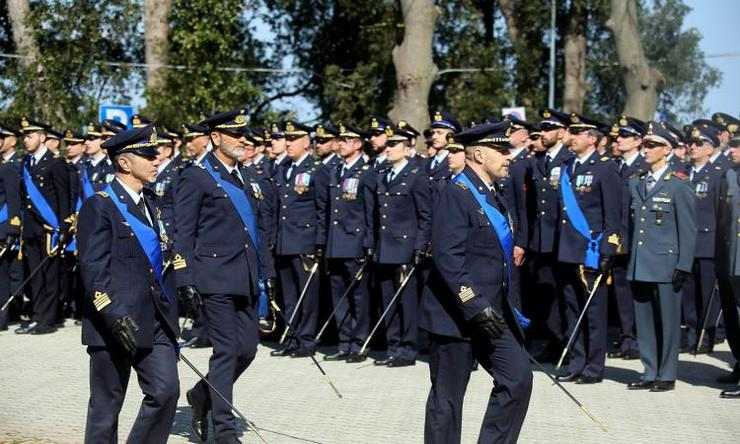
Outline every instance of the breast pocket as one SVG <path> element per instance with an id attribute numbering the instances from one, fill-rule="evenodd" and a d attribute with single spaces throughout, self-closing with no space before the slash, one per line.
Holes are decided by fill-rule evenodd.
<path id="1" fill-rule="evenodd" d="M 475 226 L 474 228 L 475 232 L 474 237 L 473 248 L 488 249 L 496 246 L 496 239 L 493 233 L 493 228 L 486 215 L 477 213 L 473 221 Z"/>
<path id="2" fill-rule="evenodd" d="M 116 237 L 116 240 L 112 250 L 114 256 L 127 258 L 136 257 L 139 253 L 140 249 L 138 241 L 133 232 L 124 230 L 119 232 Z"/>

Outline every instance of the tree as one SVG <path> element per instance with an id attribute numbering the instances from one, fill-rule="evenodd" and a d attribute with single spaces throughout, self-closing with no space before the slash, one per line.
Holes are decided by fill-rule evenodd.
<path id="1" fill-rule="evenodd" d="M 392 54 L 394 65 L 396 69 L 396 88 L 393 108 L 388 115 L 395 121 L 403 119 L 407 121 L 415 128 L 426 128 L 429 124 L 428 98 L 431 86 L 439 70 L 432 59 L 432 41 L 436 22 L 439 15 L 439 11 L 431 0 L 401 0 L 400 4 L 402 9 L 404 21 L 404 35 L 402 43 L 394 47 Z"/>
<path id="2" fill-rule="evenodd" d="M 563 110 L 569 112 L 582 113 L 588 86 L 586 79 L 587 68 L 586 64 L 588 9 L 586 0 L 571 0 L 564 46 L 564 70 L 565 74 L 563 98 Z"/>
<path id="3" fill-rule="evenodd" d="M 168 39 L 169 29 L 169 24 L 168 20 L 172 5 L 172 0 L 144 0 L 144 18 L 147 72 L 147 90 L 151 92 L 160 89 L 164 86 L 165 78 L 165 70 L 164 65 L 167 65 L 169 43 Z"/>

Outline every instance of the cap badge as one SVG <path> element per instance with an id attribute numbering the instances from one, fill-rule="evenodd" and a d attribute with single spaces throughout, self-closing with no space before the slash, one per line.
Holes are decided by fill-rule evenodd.
<path id="1" fill-rule="evenodd" d="M 379 127 L 379 123 L 377 119 L 376 118 L 372 118 L 371 121 L 371 128 L 377 128 Z"/>
<path id="2" fill-rule="evenodd" d="M 25 128 L 31 125 L 30 124 L 26 117 L 24 116 L 21 121 L 21 125 L 24 129 Z"/>
<path id="3" fill-rule="evenodd" d="M 622 126 L 627 126 L 628 124 L 628 122 L 625 116 L 623 116 L 620 118 L 619 125 Z"/>
<path id="4" fill-rule="evenodd" d="M 436 122 L 442 121 L 443 119 L 443 118 L 440 112 L 438 111 L 434 113 L 433 120 Z"/>
<path id="5" fill-rule="evenodd" d="M 389 137 L 393 136 L 394 134 L 393 128 L 392 128 L 389 126 L 385 128 L 385 134 Z"/>

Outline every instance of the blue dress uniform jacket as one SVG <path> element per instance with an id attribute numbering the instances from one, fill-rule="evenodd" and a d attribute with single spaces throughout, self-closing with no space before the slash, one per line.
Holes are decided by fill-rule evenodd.
<path id="1" fill-rule="evenodd" d="M 621 215 L 622 183 L 617 172 L 616 164 L 609 158 L 599 156 L 598 151 L 594 153 L 573 171 L 574 157 L 562 167 L 569 168 L 572 188 L 581 209 L 593 234 L 602 233 L 599 249 L 602 256 L 613 256 L 616 252 L 616 244 L 608 241 L 616 235 L 621 237 Z M 565 211 L 565 206 L 561 199 L 561 205 L 563 209 L 561 216 L 560 238 L 558 248 L 558 260 L 565 263 L 578 264 L 583 264 L 587 245 L 587 241 L 572 225 Z"/>
<path id="2" fill-rule="evenodd" d="M 729 157 L 724 155 L 723 153 L 720 153 L 714 161 L 710 161 L 710 165 L 719 175 L 723 174 L 729 169 L 733 169 L 733 164 Z"/>
<path id="3" fill-rule="evenodd" d="M 258 279 L 274 276 L 271 258 L 266 249 L 266 242 L 260 242 L 258 251 L 226 192 L 217 184 L 207 170 L 201 165 L 193 165 L 182 170 L 175 196 L 175 257 L 173 261 L 178 286 L 193 285 L 202 293 L 250 296 L 258 290 Z M 251 192 L 245 190 L 257 220 L 258 233 L 262 240 L 267 238 L 264 208 Z M 205 158 L 220 175 L 222 179 L 240 187 L 213 153 L 208 153 Z"/>
<path id="4" fill-rule="evenodd" d="M 170 231 L 174 230 L 174 200 L 175 188 L 177 184 L 178 175 L 191 161 L 182 158 L 182 156 L 177 156 L 168 163 L 163 170 L 159 173 L 153 186 L 154 194 L 158 197 L 160 207 L 162 214 L 162 220 L 167 230 Z"/>
<path id="5" fill-rule="evenodd" d="M 449 154 L 433 168 L 432 167 L 435 157 L 428 158 L 423 161 L 425 170 L 428 176 L 433 192 L 433 200 L 436 200 L 436 196 L 446 185 L 452 173 L 449 168 Z M 387 167 L 386 172 L 390 165 L 386 162 Z"/>
<path id="6" fill-rule="evenodd" d="M 34 167 L 30 167 L 30 157 L 26 156 L 25 163 L 34 182 L 58 219 L 62 230 L 66 230 L 66 222 L 72 211 L 69 194 L 70 184 L 70 178 L 65 161 L 52 155 L 51 151 L 47 151 Z M 48 231 L 44 227 L 44 220 L 32 204 L 24 186 L 22 186 L 23 205 L 25 205 L 25 211 L 23 211 L 23 239 L 40 238 Z"/>
<path id="7" fill-rule="evenodd" d="M 114 168 L 111 161 L 107 156 L 107 155 L 94 166 L 90 158 L 84 160 L 87 171 L 88 177 L 96 191 L 98 191 L 105 187 L 106 184 L 112 180 L 114 173 Z"/>
<path id="8" fill-rule="evenodd" d="M 114 340 L 109 326 L 117 319 L 129 315 L 139 327 L 136 338 L 138 348 L 151 348 L 153 343 L 156 312 L 160 314 L 173 340 L 179 333 L 177 322 L 178 317 L 176 301 L 166 297 L 153 272 L 149 261 L 132 230 L 106 192 L 98 192 L 84 203 L 79 216 L 77 234 L 80 270 L 86 291 L 83 309 L 82 343 L 89 346 L 110 347 Z M 126 204 L 129 212 L 147 224 L 147 220 L 118 181 L 114 180 L 110 185 L 121 201 Z M 160 234 L 158 220 L 159 211 L 153 194 L 145 190 L 144 196 L 155 230 Z M 171 277 L 165 273 L 164 284 L 170 286 L 169 293 L 174 298 Z"/>
<path id="9" fill-rule="evenodd" d="M 7 213 L 4 221 L 0 221 L 0 241 L 4 241 L 9 234 L 16 236 L 20 236 L 21 219 L 20 177 L 16 168 L 10 163 L 0 164 L 0 208 L 5 207 Z"/>
<path id="10" fill-rule="evenodd" d="M 412 262 L 414 251 L 426 251 L 430 245 L 432 208 L 431 186 L 427 175 L 416 165 L 409 162 L 393 179 L 389 184 L 387 180 L 389 170 L 376 178 L 377 243 L 376 254 L 376 262 L 383 264 L 408 264 Z"/>
<path id="11" fill-rule="evenodd" d="M 530 159 L 533 185 L 532 192 L 536 210 L 535 216 L 532 218 L 530 227 L 531 233 L 529 244 L 529 249 L 538 253 L 551 253 L 556 252 L 558 231 L 561 218 L 559 203 L 560 197 L 560 172 L 562 167 L 573 158 L 573 154 L 566 147 L 561 146 L 555 157 L 546 165 L 546 154 L 534 156 Z"/>
<path id="12" fill-rule="evenodd" d="M 621 216 L 622 214 L 621 227 L 622 233 L 624 237 L 620 254 L 627 254 L 629 251 L 631 233 L 629 229 L 631 212 L 630 207 L 631 197 L 629 189 L 629 184 L 632 177 L 638 177 L 649 170 L 649 166 L 642 155 L 639 153 L 637 157 L 630 166 L 623 162 L 618 165 L 618 172 L 623 184 L 622 205 Z"/>
<path id="13" fill-rule="evenodd" d="M 715 254 L 715 245 L 717 221 L 717 199 L 722 178 L 723 171 L 718 170 L 711 165 L 707 164 L 698 172 L 694 173 L 690 180 L 690 185 L 694 193 L 696 204 L 696 214 L 701 216 L 696 219 L 697 227 L 696 249 L 694 255 L 695 258 L 714 258 Z"/>
<path id="14" fill-rule="evenodd" d="M 290 159 L 277 169 L 273 178 L 278 199 L 277 217 L 277 227 L 275 255 L 283 255 L 312 254 L 320 240 L 318 227 L 320 210 L 317 205 L 317 178 L 320 174 L 321 161 L 316 161 L 313 157 L 308 156 L 297 166 L 292 170 L 290 178 L 285 178 L 292 162 Z M 305 183 L 297 183 L 298 179 L 305 181 Z"/>
<path id="15" fill-rule="evenodd" d="M 363 256 L 363 249 L 371 248 L 374 244 L 373 221 L 373 193 L 376 181 L 374 171 L 365 162 L 361 156 L 344 175 L 340 177 L 343 166 L 342 162 L 332 168 L 325 165 L 322 174 L 329 188 L 323 187 L 319 199 L 326 202 L 319 205 L 324 216 L 318 218 L 318 234 L 317 245 L 325 245 L 327 258 L 357 258 Z"/>
<path id="16" fill-rule="evenodd" d="M 667 283 L 672 281 L 673 274 L 676 269 L 691 273 L 696 239 L 696 203 L 685 176 L 680 176 L 668 169 L 648 194 L 644 176 L 630 180 L 632 223 L 631 229 L 633 234 L 630 261 L 628 269 L 628 279 L 635 281 L 661 283 Z"/>
<path id="17" fill-rule="evenodd" d="M 527 212 L 528 208 L 527 195 L 527 188 L 530 186 L 532 173 L 530 160 L 532 156 L 530 156 L 526 148 L 520 151 L 510 162 L 508 176 L 500 180 L 501 191 L 505 198 L 507 206 L 512 211 L 514 244 L 522 248 L 526 248 L 528 244 L 528 233 L 529 233 Z"/>
<path id="18" fill-rule="evenodd" d="M 258 164 L 240 168 L 242 175 L 246 182 L 245 184 L 247 193 L 251 192 L 253 197 L 258 201 L 260 205 L 261 217 L 260 222 L 264 225 L 263 229 L 266 236 L 265 240 L 268 250 L 271 250 L 275 243 L 276 229 L 275 219 L 276 217 L 276 196 L 274 187 L 269 170 L 269 163 L 265 159 Z M 262 169 L 265 165 L 268 169 Z"/>

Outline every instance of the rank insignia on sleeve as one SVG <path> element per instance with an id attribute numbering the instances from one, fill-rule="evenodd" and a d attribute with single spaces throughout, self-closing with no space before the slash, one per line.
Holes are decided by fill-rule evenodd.
<path id="1" fill-rule="evenodd" d="M 369 165 L 365 164 L 367 165 L 364 165 L 360 168 L 363 170 L 367 170 L 369 169 Z"/>
<path id="2" fill-rule="evenodd" d="M 17 216 L 13 216 L 9 221 L 9 225 L 12 226 L 20 226 L 21 224 L 20 218 Z"/>
<path id="3" fill-rule="evenodd" d="M 617 247 L 620 246 L 620 241 L 619 237 L 615 232 L 608 237 L 607 242 L 610 244 L 617 246 Z"/>
<path id="4" fill-rule="evenodd" d="M 103 191 L 99 191 L 95 193 L 103 197 L 107 198 L 108 196 L 109 195 L 105 192 Z"/>
<path id="5" fill-rule="evenodd" d="M 97 311 L 100 311 L 112 302 L 106 292 L 95 291 L 94 296 L 93 303 Z"/>
<path id="6" fill-rule="evenodd" d="M 181 255 L 177 254 L 174 258 L 172 262 L 173 268 L 175 270 L 179 270 L 187 267 L 186 261 L 185 260 Z"/>
<path id="7" fill-rule="evenodd" d="M 474 298 L 475 296 L 473 289 L 469 287 L 463 286 L 461 286 L 458 295 L 459 299 L 464 303 Z"/>

